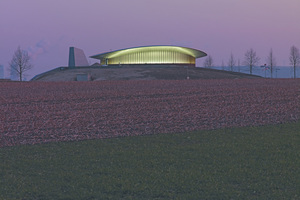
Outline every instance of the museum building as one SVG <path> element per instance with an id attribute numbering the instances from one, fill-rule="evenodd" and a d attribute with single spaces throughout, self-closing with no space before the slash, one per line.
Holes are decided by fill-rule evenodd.
<path id="1" fill-rule="evenodd" d="M 145 46 L 141 47 L 137 47 L 118 50 L 104 53 L 91 56 L 90 57 L 95 59 L 99 59 L 102 66 L 117 65 L 149 65 L 153 64 L 155 65 L 159 64 L 160 65 L 164 64 L 169 65 L 190 65 L 195 66 L 197 58 L 203 57 L 207 55 L 205 52 L 198 50 L 190 48 L 177 46 Z"/>

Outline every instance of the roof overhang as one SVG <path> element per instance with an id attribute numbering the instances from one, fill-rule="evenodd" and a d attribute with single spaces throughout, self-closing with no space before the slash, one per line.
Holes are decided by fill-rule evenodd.
<path id="1" fill-rule="evenodd" d="M 146 46 L 136 47 L 118 50 L 104 53 L 91 56 L 89 57 L 92 58 L 93 58 L 101 60 L 105 58 L 109 59 L 112 58 L 128 54 L 142 51 L 146 51 L 165 50 L 175 51 L 192 56 L 192 57 L 197 58 L 203 57 L 208 55 L 205 52 L 198 50 L 190 48 L 177 46 L 169 46 L 165 45 L 167 46 Z"/>

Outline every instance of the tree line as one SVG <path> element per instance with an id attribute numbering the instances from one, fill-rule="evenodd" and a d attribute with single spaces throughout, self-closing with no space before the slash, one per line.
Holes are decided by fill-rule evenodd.
<path id="1" fill-rule="evenodd" d="M 20 45 L 15 52 L 14 51 L 13 57 L 10 63 L 9 64 L 11 71 L 11 73 L 17 75 L 20 82 L 24 80 L 24 73 L 29 70 L 32 69 L 33 65 L 31 63 L 31 58 L 26 50 L 21 49 Z M 249 48 L 244 55 L 244 59 L 243 63 L 244 65 L 249 67 L 249 71 L 252 75 L 253 67 L 259 64 L 260 59 L 252 48 Z M 300 65 L 300 54 L 299 50 L 296 46 L 292 46 L 290 49 L 290 53 L 289 60 L 293 68 L 294 78 L 296 78 L 296 67 Z M 267 58 L 267 62 L 265 65 L 265 67 L 270 69 L 271 74 L 271 78 L 273 78 L 273 72 L 274 68 L 276 65 L 276 61 L 273 52 L 273 50 L 271 49 Z M 230 68 L 231 72 L 236 65 L 236 59 L 235 59 L 233 54 L 231 53 L 227 64 Z M 203 65 L 205 66 L 203 67 L 212 67 L 213 65 L 213 59 L 211 55 L 208 55 L 204 61 Z M 240 65 L 238 61 L 238 66 Z"/>
<path id="2" fill-rule="evenodd" d="M 257 56 L 256 51 L 255 51 L 251 48 L 245 52 L 244 56 L 243 65 L 249 67 L 249 73 L 252 74 L 254 65 L 255 66 L 257 66 L 261 58 Z M 290 54 L 289 58 L 290 64 L 293 68 L 294 79 L 295 77 L 296 79 L 296 67 L 300 65 L 300 54 L 299 49 L 295 46 L 293 45 L 290 49 Z M 274 68 L 276 65 L 276 60 L 272 49 L 271 49 L 268 55 L 266 60 L 266 64 L 264 65 L 265 69 L 269 69 L 271 74 L 271 78 L 273 78 L 273 74 Z M 231 53 L 227 63 L 227 65 L 230 69 L 230 71 L 233 71 L 233 69 L 236 65 L 237 62 L 232 53 Z M 203 66 L 207 68 L 211 67 L 215 64 L 213 64 L 213 59 L 211 55 L 208 55 L 204 61 Z M 238 66 L 240 66 L 239 60 L 238 62 Z M 224 65 L 223 61 L 221 65 Z"/>

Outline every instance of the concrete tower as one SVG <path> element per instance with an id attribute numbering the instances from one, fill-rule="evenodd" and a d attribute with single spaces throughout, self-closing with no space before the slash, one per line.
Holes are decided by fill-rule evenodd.
<path id="1" fill-rule="evenodd" d="M 89 66 L 87 59 L 83 51 L 83 50 L 73 47 L 70 47 L 69 52 L 69 60 L 68 67 L 73 68 L 71 67 L 82 66 Z"/>

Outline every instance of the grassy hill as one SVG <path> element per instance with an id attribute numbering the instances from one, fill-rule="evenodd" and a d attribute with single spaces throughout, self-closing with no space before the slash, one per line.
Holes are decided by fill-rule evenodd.
<path id="1" fill-rule="evenodd" d="M 300 122 L 287 124 L 256 127 L 232 128 L 176 134 L 165 134 L 114 138 L 102 140 L 91 140 L 76 142 L 64 142 L 39 145 L 28 145 L 0 148 L 0 166 L 0 199 L 132 199 L 286 199 L 299 199 L 300 171 L 300 156 L 299 136 Z"/>
<path id="2" fill-rule="evenodd" d="M 96 81 L 99 80 L 183 80 L 188 78 L 191 79 L 226 79 L 249 78 L 259 78 L 259 76 L 251 75 L 237 72 L 233 72 L 211 69 L 205 68 L 201 68 L 182 66 L 151 65 L 151 66 L 138 65 L 134 66 L 117 66 L 101 67 L 97 66 L 83 67 L 70 68 L 66 67 L 60 67 L 36 76 L 31 80 L 38 81 L 76 81 L 76 74 L 87 74 L 90 76 L 90 80 Z"/>

